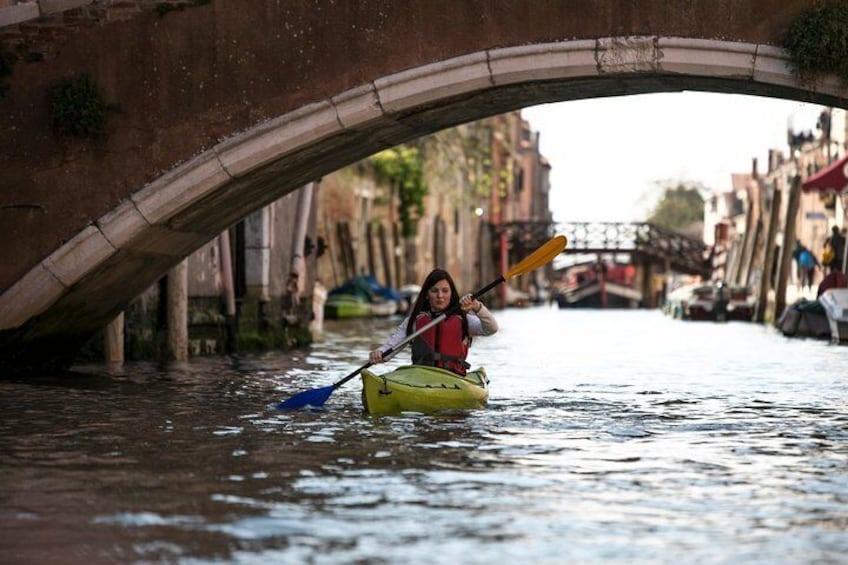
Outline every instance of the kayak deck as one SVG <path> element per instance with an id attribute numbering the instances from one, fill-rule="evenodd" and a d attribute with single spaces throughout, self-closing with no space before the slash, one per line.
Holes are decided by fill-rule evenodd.
<path id="1" fill-rule="evenodd" d="M 431 412 L 446 410 L 461 410 L 485 408 L 488 400 L 488 379 L 484 369 L 480 368 L 461 376 L 449 371 L 435 367 L 416 365 L 407 365 L 382 375 L 378 375 L 367 370 L 362 371 L 363 390 L 362 397 L 365 410 L 372 414 L 396 414 L 404 411 Z"/>

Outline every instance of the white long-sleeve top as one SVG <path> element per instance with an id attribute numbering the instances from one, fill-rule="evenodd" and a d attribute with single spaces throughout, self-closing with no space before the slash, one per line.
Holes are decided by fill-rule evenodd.
<path id="1" fill-rule="evenodd" d="M 498 324 L 493 315 L 481 301 L 481 307 L 478 313 L 470 312 L 466 313 L 468 325 L 468 332 L 471 337 L 482 336 L 488 336 L 497 332 L 499 328 Z M 408 315 L 393 331 L 385 342 L 378 348 L 383 351 L 393 348 L 405 339 L 408 336 L 406 332 L 409 321 Z"/>

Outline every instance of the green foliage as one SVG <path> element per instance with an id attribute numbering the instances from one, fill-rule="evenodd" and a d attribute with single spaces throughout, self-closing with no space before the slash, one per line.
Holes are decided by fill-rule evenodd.
<path id="1" fill-rule="evenodd" d="M 457 185 L 451 195 L 453 206 L 462 207 L 470 203 L 475 205 L 483 199 L 488 199 L 496 188 L 502 194 L 508 187 L 512 177 L 509 171 L 501 170 L 497 176 L 492 167 L 492 154 L 493 120 L 480 120 L 444 130 L 425 138 L 424 157 L 428 164 L 427 177 L 431 179 L 438 178 L 443 186 Z"/>
<path id="2" fill-rule="evenodd" d="M 657 204 L 647 221 L 658 226 L 677 231 L 684 230 L 693 223 L 703 221 L 704 200 L 698 187 L 688 187 L 682 183 L 673 188 L 666 188 L 664 195 Z"/>
<path id="3" fill-rule="evenodd" d="M 424 160 L 419 149 L 413 146 L 401 145 L 373 155 L 369 160 L 374 170 L 376 181 L 388 183 L 397 194 L 399 199 L 398 210 L 401 222 L 403 237 L 413 237 L 417 232 L 417 222 L 425 214 L 424 199 L 429 191 L 424 178 Z"/>
<path id="4" fill-rule="evenodd" d="M 95 138 L 101 135 L 104 130 L 108 111 L 113 109 L 102 97 L 93 78 L 87 74 L 81 74 L 73 77 L 60 80 L 50 86 L 49 91 L 51 124 L 56 133 L 70 136 Z"/>
<path id="5" fill-rule="evenodd" d="M 465 158 L 464 170 L 466 177 L 466 181 L 473 189 L 475 196 L 487 199 L 492 193 L 496 184 L 492 170 L 492 140 L 494 136 L 494 128 L 492 120 L 482 120 L 468 125 L 468 129 L 465 133 L 463 140 L 463 151 Z"/>
<path id="6" fill-rule="evenodd" d="M 844 0 L 818 1 L 812 10 L 804 13 L 792 23 L 784 40 L 784 46 L 789 53 L 797 75 L 803 80 L 810 80 L 820 74 L 834 74 L 848 83 L 848 1 Z"/>
<path id="7" fill-rule="evenodd" d="M 489 198 L 495 189 L 500 190 L 501 183 L 496 180 L 492 168 L 492 147 L 495 127 L 493 120 L 486 119 L 470 123 L 454 129 L 460 137 L 460 148 L 463 159 L 460 166 L 466 185 L 472 189 L 474 196 L 481 198 Z"/>

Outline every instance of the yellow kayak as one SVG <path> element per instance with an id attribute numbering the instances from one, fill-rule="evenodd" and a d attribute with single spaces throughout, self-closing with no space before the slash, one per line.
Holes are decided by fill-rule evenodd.
<path id="1" fill-rule="evenodd" d="M 452 410 L 480 409 L 486 407 L 488 398 L 488 380 L 485 370 L 481 368 L 471 371 L 464 377 L 440 368 L 420 365 L 401 366 L 394 371 L 381 375 L 377 375 L 367 370 L 362 371 L 363 388 L 362 397 L 365 410 L 372 414 L 396 414 L 404 411 L 429 412 Z"/>

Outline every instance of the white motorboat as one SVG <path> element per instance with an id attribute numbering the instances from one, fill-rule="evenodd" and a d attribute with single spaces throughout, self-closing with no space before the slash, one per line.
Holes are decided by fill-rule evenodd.
<path id="1" fill-rule="evenodd" d="M 834 288 L 825 291 L 818 299 L 824 309 L 828 319 L 831 333 L 831 341 L 835 343 L 848 342 L 848 289 L 844 288 Z"/>

